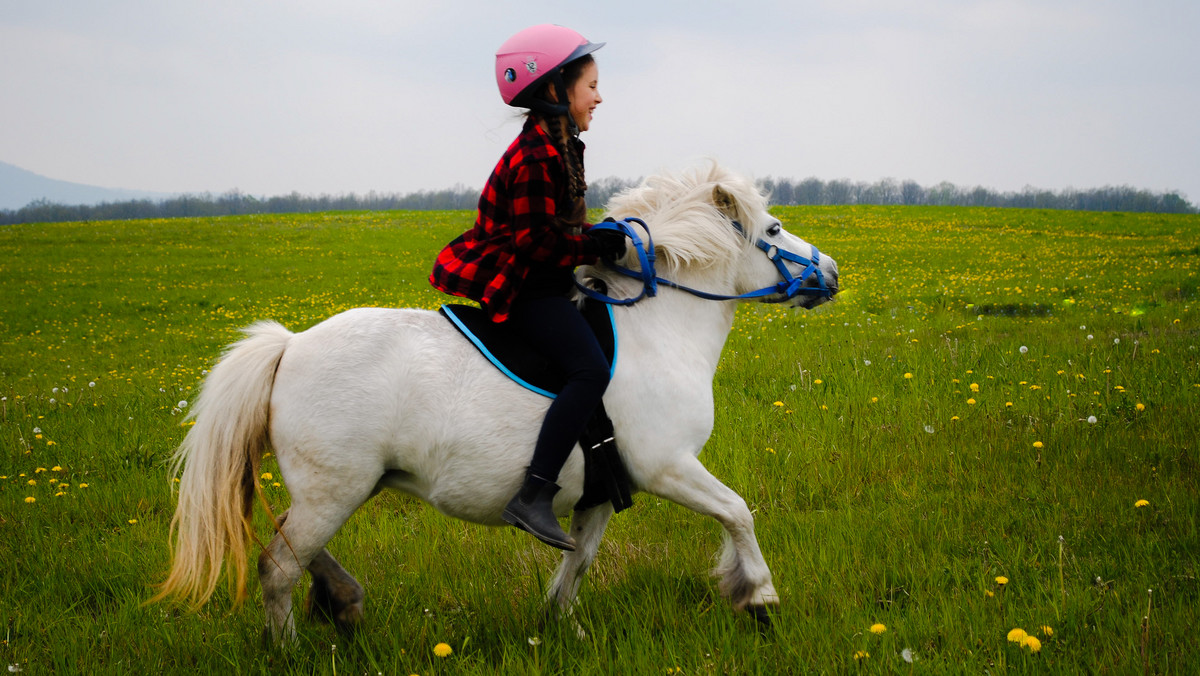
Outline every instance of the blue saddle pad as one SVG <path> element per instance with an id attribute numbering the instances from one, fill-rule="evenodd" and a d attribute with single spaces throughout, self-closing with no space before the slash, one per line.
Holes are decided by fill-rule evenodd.
<path id="1" fill-rule="evenodd" d="M 507 324 L 492 322 L 481 307 L 448 303 L 438 309 L 491 363 L 516 383 L 540 395 L 554 399 L 565 383 L 565 377 L 543 357 L 524 342 Z M 591 301 L 585 304 L 582 314 L 589 323 L 613 369 L 616 363 L 616 336 L 612 318 L 612 305 Z"/>

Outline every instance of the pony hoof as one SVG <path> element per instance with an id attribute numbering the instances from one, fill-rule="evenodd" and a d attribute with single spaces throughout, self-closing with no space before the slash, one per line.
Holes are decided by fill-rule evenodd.
<path id="1" fill-rule="evenodd" d="M 773 629 L 773 621 L 767 605 L 751 605 L 745 609 L 750 613 L 757 623 L 760 632 L 766 633 Z"/>

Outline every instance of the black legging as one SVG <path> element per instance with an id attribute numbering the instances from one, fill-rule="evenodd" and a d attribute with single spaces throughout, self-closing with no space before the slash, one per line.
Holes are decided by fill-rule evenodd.
<path id="1" fill-rule="evenodd" d="M 560 471 L 607 387 L 610 375 L 610 365 L 590 327 L 571 300 L 565 297 L 554 296 L 517 301 L 513 306 L 508 321 L 529 344 L 563 372 L 567 383 L 551 404 L 544 419 L 529 468 L 530 472 L 548 481 L 556 481 Z"/>

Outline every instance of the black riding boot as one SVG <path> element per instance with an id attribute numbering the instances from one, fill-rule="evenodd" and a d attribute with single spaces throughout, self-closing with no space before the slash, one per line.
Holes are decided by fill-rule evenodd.
<path id="1" fill-rule="evenodd" d="M 557 484 L 534 474 L 527 472 L 522 486 L 506 507 L 502 515 L 504 521 L 530 533 L 543 542 L 554 547 L 570 551 L 575 551 L 575 541 L 563 531 L 553 511 L 553 498 L 560 488 Z"/>

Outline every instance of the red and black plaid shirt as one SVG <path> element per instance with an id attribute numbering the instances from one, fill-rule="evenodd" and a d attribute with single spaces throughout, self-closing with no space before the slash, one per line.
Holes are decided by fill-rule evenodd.
<path id="1" fill-rule="evenodd" d="M 481 302 L 494 322 L 507 320 L 513 302 L 533 264 L 569 268 L 598 261 L 597 245 L 585 234 L 572 234 L 558 223 L 557 213 L 569 214 L 571 201 L 567 194 L 567 179 L 564 162 L 547 133 L 531 118 L 502 157 L 492 173 L 480 198 L 475 226 L 452 241 L 439 253 L 430 277 L 431 284 L 443 292 Z"/>

